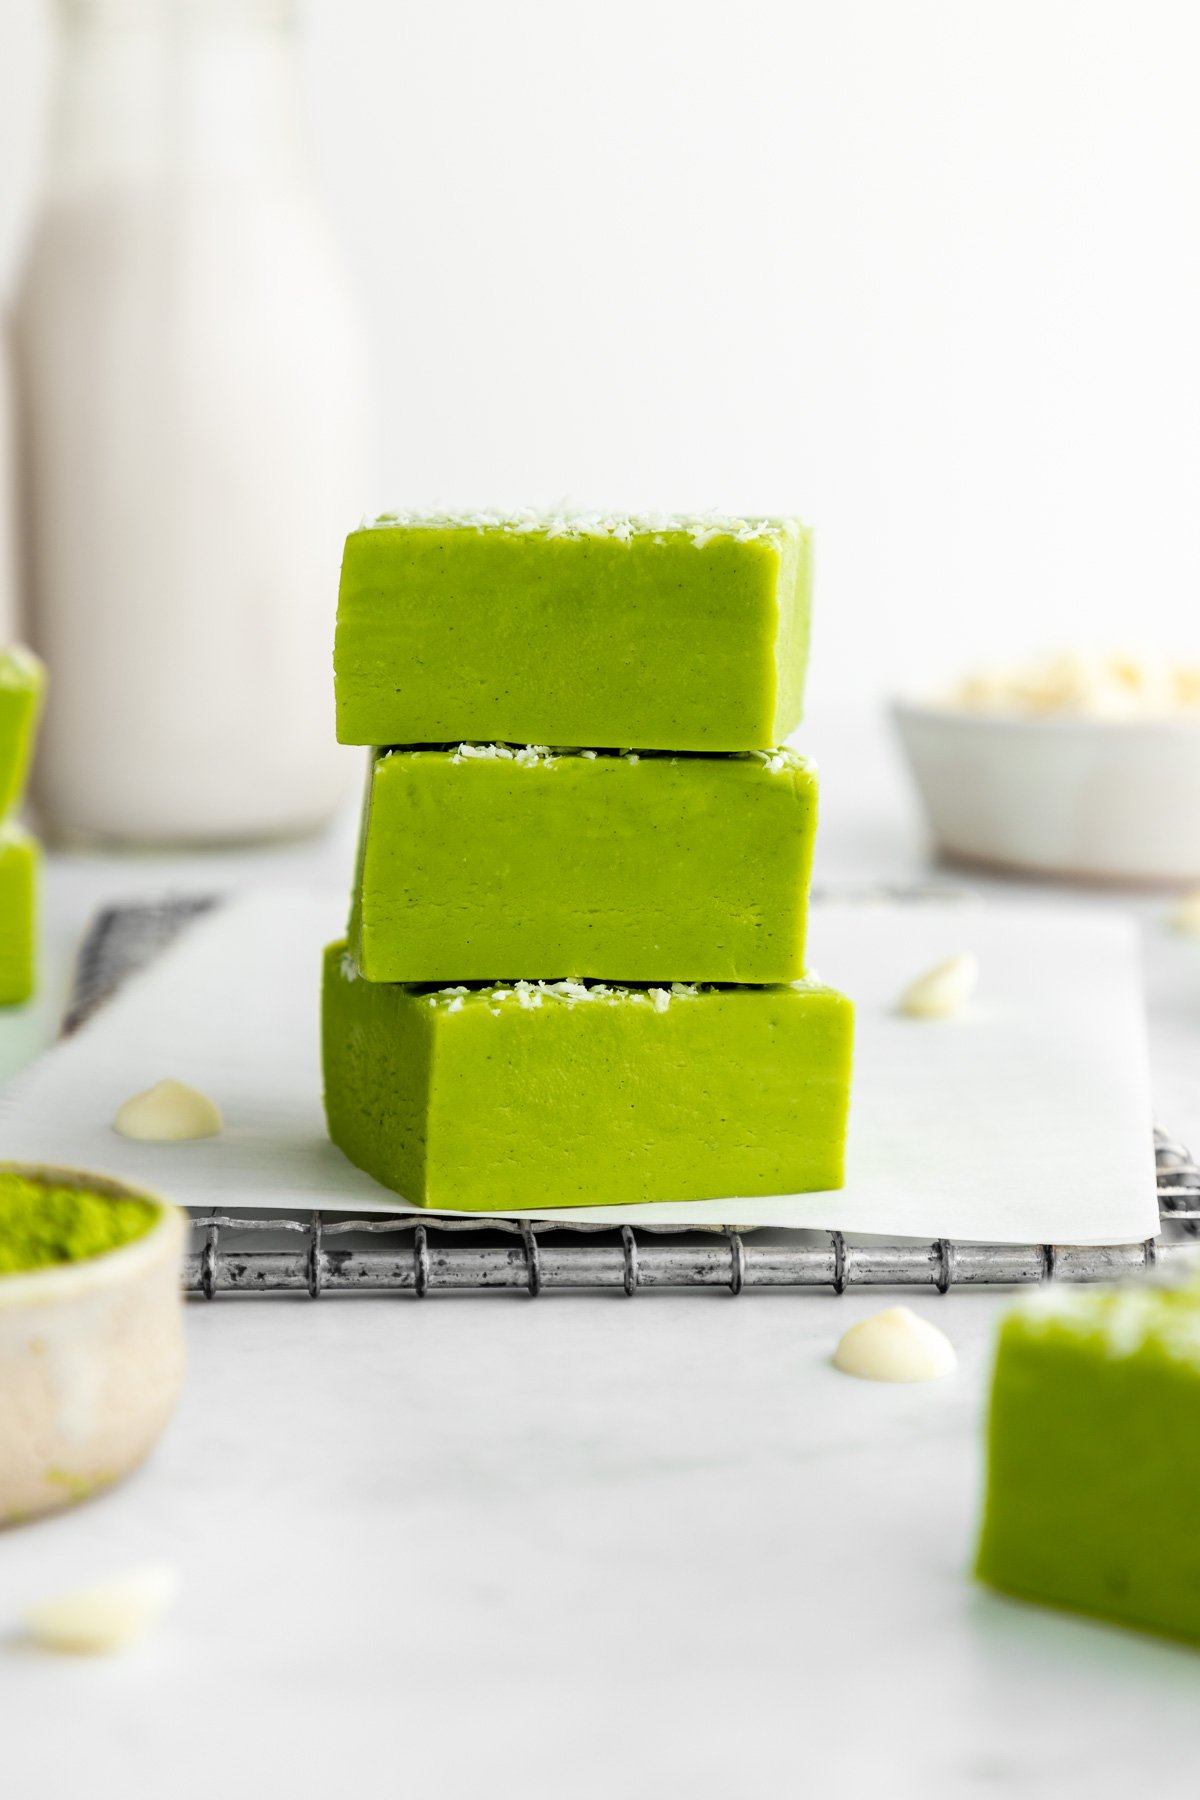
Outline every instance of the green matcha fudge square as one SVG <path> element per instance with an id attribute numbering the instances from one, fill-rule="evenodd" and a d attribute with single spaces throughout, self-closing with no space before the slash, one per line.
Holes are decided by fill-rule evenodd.
<path id="1" fill-rule="evenodd" d="M 351 947 L 362 974 L 371 981 L 449 982 L 580 976 L 622 981 L 786 982 L 803 975 L 808 891 L 817 808 L 814 766 L 794 752 L 715 757 L 606 752 L 554 753 L 539 747 L 464 744 L 452 750 L 399 750 L 376 753 L 370 777 L 351 925 Z"/>
<path id="2" fill-rule="evenodd" d="M 808 639 L 811 580 L 810 534 L 796 519 L 522 515 L 390 515 L 349 535 L 342 565 L 335 649 L 338 736 L 343 743 L 378 746 L 474 741 L 710 751 L 764 750 L 782 742 L 800 721 Z"/>
<path id="3" fill-rule="evenodd" d="M 44 691 L 44 668 L 32 652 L 21 647 L 0 651 L 0 820 L 16 808 L 23 796 Z"/>
<path id="4" fill-rule="evenodd" d="M 853 1009 L 843 996 L 814 982 L 758 987 L 627 987 L 575 982 L 499 984 L 441 989 L 364 981 L 343 942 L 326 952 L 323 1003 L 324 1091 L 329 1133 L 350 1161 L 415 1205 L 471 1212 L 780 1194 L 841 1186 L 852 1044 Z"/>
<path id="5" fill-rule="evenodd" d="M 1052 1287 L 1012 1311 L 1001 1323 L 989 1422 L 987 1491 L 978 1562 L 981 1579 L 1012 1594 L 1170 1635 L 1200 1641 L 1200 1544 L 1183 1528 L 1200 1489 L 1200 1289 L 1141 1286 L 1085 1290 Z"/>
<path id="6" fill-rule="evenodd" d="M 39 846 L 29 834 L 11 823 L 0 830 L 0 1005 L 18 1004 L 28 1000 L 35 991 Z"/>

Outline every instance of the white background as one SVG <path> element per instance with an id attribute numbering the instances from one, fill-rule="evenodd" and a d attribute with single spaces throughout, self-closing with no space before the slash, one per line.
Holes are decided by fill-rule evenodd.
<path id="1" fill-rule="evenodd" d="M 1200 11 L 1187 0 L 661 0 L 310 0 L 304 52 L 317 173 L 358 285 L 377 378 L 377 502 L 545 500 L 800 510 L 820 529 L 816 700 L 868 693 L 948 663 L 1088 637 L 1200 648 L 1200 236 Z M 45 0 L 0 0 L 0 279 L 9 284 L 32 197 L 51 46 Z"/>

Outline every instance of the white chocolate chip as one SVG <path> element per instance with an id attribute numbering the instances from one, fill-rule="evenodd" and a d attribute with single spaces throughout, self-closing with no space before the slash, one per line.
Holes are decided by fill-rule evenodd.
<path id="1" fill-rule="evenodd" d="M 899 1003 L 900 1011 L 912 1017 L 939 1018 L 954 1016 L 964 1008 L 973 996 L 978 982 L 979 964 L 975 956 L 963 953 L 955 956 L 927 971 L 912 982 L 902 993 Z"/>
<path id="2" fill-rule="evenodd" d="M 898 1305 L 870 1316 L 850 1327 L 840 1338 L 834 1354 L 834 1366 L 842 1372 L 863 1379 L 890 1382 L 917 1382 L 941 1379 L 953 1373 L 957 1365 L 955 1349 L 945 1334 L 906 1306 Z"/>
<path id="3" fill-rule="evenodd" d="M 26 1609 L 23 1620 L 27 1633 L 39 1644 L 54 1651 L 81 1654 L 109 1654 L 128 1647 L 156 1624 L 175 1596 L 178 1583 L 174 1570 L 166 1564 L 154 1564 L 131 1570 L 82 1588 L 45 1600 Z"/>
<path id="4" fill-rule="evenodd" d="M 1170 924 L 1175 931 L 1185 935 L 1200 936 L 1200 889 L 1187 895 L 1179 902 L 1170 915 Z"/>
<path id="5" fill-rule="evenodd" d="M 119 1108 L 113 1121 L 113 1130 L 128 1138 L 147 1141 L 178 1141 L 215 1135 L 223 1128 L 219 1108 L 207 1095 L 177 1080 L 165 1078 L 148 1089 L 126 1100 Z"/>
<path id="6" fill-rule="evenodd" d="M 1195 664 L 1171 662 L 1160 657 L 1094 652 L 1057 654 L 1017 668 L 985 670 L 967 677 L 946 696 L 950 705 L 972 711 L 1035 717 L 1075 717 L 1114 720 L 1151 719 L 1192 714 L 1200 703 L 1200 671 Z"/>

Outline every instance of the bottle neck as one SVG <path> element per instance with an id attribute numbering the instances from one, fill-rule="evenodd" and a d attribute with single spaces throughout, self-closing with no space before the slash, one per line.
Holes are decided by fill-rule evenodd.
<path id="1" fill-rule="evenodd" d="M 51 126 L 48 186 L 58 198 L 125 183 L 162 186 L 213 179 L 253 179 L 269 183 L 293 182 L 303 166 L 296 50 L 287 0 L 60 0 L 60 56 Z"/>

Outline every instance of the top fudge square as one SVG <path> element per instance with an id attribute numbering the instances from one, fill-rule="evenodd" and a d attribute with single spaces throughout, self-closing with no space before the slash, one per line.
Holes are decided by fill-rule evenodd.
<path id="1" fill-rule="evenodd" d="M 808 640 L 811 580 L 811 535 L 796 519 L 567 515 L 397 515 L 386 516 L 348 536 L 342 566 L 335 651 L 338 738 L 343 743 L 381 747 L 471 741 L 715 752 L 766 750 L 781 744 L 800 722 Z"/>

